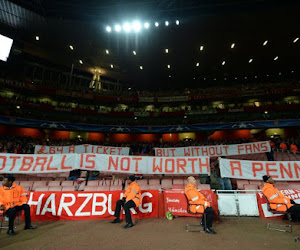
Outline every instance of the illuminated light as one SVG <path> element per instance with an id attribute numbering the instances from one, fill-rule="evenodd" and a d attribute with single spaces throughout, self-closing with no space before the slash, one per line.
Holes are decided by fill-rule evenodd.
<path id="1" fill-rule="evenodd" d="M 268 40 L 266 40 L 263 44 L 263 46 L 266 46 L 268 42 Z"/>
<path id="2" fill-rule="evenodd" d="M 196 64 L 196 67 L 200 67 L 198 66 L 200 65 L 198 61 Z"/>
<path id="3" fill-rule="evenodd" d="M 171 75 L 169 75 L 169 78 L 171 78 Z"/>
<path id="4" fill-rule="evenodd" d="M 20 106 L 16 106 L 17 109 L 20 109 Z"/>
<path id="5" fill-rule="evenodd" d="M 269 75 L 266 76 L 269 77 Z"/>
<path id="6" fill-rule="evenodd" d="M 113 68 L 115 67 L 111 64 L 110 67 Z"/>
<path id="7" fill-rule="evenodd" d="M 224 60 L 222 63 L 223 67 L 224 66 L 226 62 Z"/>
<path id="8" fill-rule="evenodd" d="M 225 82 L 227 79 L 228 78 L 224 78 Z"/>
<path id="9" fill-rule="evenodd" d="M 179 25 L 180 24 L 179 20 L 176 20 L 176 25 Z"/>
<path id="10" fill-rule="evenodd" d="M 80 62 L 78 63 L 83 64 L 83 61 L 81 60 L 78 61 Z"/>
<path id="11" fill-rule="evenodd" d="M 239 78 L 235 77 L 235 81 L 236 80 Z"/>
<path id="12" fill-rule="evenodd" d="M 206 78 L 203 79 L 206 80 Z"/>
<path id="13" fill-rule="evenodd" d="M 38 42 L 39 40 L 39 36 L 37 36 L 35 37 Z"/>
<path id="14" fill-rule="evenodd" d="M 195 80 L 197 78 L 194 77 L 193 79 Z"/>
<path id="15" fill-rule="evenodd" d="M 141 69 L 139 70 L 143 70 L 143 66 L 138 67 Z"/>
<path id="16" fill-rule="evenodd" d="M 257 78 L 257 76 L 254 77 Z"/>
<path id="17" fill-rule="evenodd" d="M 277 55 L 274 59 L 274 61 L 278 60 L 278 56 Z"/>
<path id="18" fill-rule="evenodd" d="M 249 61 L 250 64 L 253 60 L 252 57 Z"/>
<path id="19" fill-rule="evenodd" d="M 109 50 L 106 50 L 106 54 L 109 54 Z"/>
<path id="20" fill-rule="evenodd" d="M 120 32 L 121 30 L 121 26 L 117 24 L 116 26 L 115 24 L 115 30 L 116 32 Z"/>
<path id="21" fill-rule="evenodd" d="M 280 75 L 283 73 L 279 72 L 279 76 Z"/>
<path id="22" fill-rule="evenodd" d="M 131 90 L 131 87 L 129 87 L 128 90 Z"/>
<path id="23" fill-rule="evenodd" d="M 167 21 L 165 21 L 165 26 L 169 26 L 169 22 Z"/>
<path id="24" fill-rule="evenodd" d="M 184 119 L 187 119 L 187 116 L 185 114 Z M 188 138 L 187 136 L 186 138 Z"/>
<path id="25" fill-rule="evenodd" d="M 244 78 L 247 79 L 247 77 Z"/>
<path id="26" fill-rule="evenodd" d="M 159 25 L 159 23 L 157 22 L 155 22 L 155 27 L 158 27 Z"/>
<path id="27" fill-rule="evenodd" d="M 81 138 L 81 135 L 78 135 L 78 138 Z"/>
<path id="28" fill-rule="evenodd" d="M 214 78 L 215 81 L 218 79 Z"/>
<path id="29" fill-rule="evenodd" d="M 133 118 L 136 120 L 139 118 L 135 117 Z"/>
<path id="30" fill-rule="evenodd" d="M 147 21 L 145 24 L 144 22 L 144 28 L 147 29 L 151 26 L 150 25 Z"/>
<path id="31" fill-rule="evenodd" d="M 204 47 L 202 44 L 200 47 L 200 51 L 203 51 Z"/>
<path id="32" fill-rule="evenodd" d="M 106 31 L 110 33 L 112 30 L 113 29 L 109 26 L 107 26 L 106 29 Z"/>
<path id="33" fill-rule="evenodd" d="M 169 65 L 167 65 L 167 68 L 170 69 L 172 67 Z"/>
<path id="34" fill-rule="evenodd" d="M 232 43 L 231 45 L 231 49 L 233 49 L 235 47 L 235 43 Z"/>
<path id="35" fill-rule="evenodd" d="M 291 71 L 291 73 L 294 73 L 294 71 Z"/>
<path id="36" fill-rule="evenodd" d="M 165 49 L 165 53 L 169 53 L 169 50 L 167 49 Z"/>
<path id="37" fill-rule="evenodd" d="M 69 45 L 69 47 L 71 50 L 75 50 L 74 49 L 72 45 Z"/>
<path id="38" fill-rule="evenodd" d="M 130 32 L 132 27 L 131 26 L 128 22 L 125 22 L 123 25 L 123 30 L 128 33 L 129 32 Z"/>
<path id="39" fill-rule="evenodd" d="M 268 111 L 263 112 L 266 114 L 268 114 Z"/>
<path id="40" fill-rule="evenodd" d="M 136 51 L 133 51 L 133 55 L 136 55 Z"/>
<path id="41" fill-rule="evenodd" d="M 141 23 L 138 21 L 134 21 L 132 25 L 133 29 L 135 32 L 139 32 L 141 29 Z"/>
<path id="42" fill-rule="evenodd" d="M 299 36 L 297 39 L 296 37 L 293 41 L 293 43 L 295 43 L 299 40 Z"/>

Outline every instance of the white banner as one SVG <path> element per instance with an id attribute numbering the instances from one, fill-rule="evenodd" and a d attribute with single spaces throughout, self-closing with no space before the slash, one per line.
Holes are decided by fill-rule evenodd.
<path id="1" fill-rule="evenodd" d="M 236 155 L 251 154 L 267 152 L 270 152 L 271 148 L 270 147 L 270 143 L 267 141 L 260 141 L 262 142 L 257 142 L 241 144 L 223 145 L 216 145 L 196 147 L 188 147 L 166 148 L 155 148 L 155 156 L 162 157 L 167 157 L 188 156 L 210 156 L 208 157 L 225 156 Z"/>
<path id="2" fill-rule="evenodd" d="M 241 179 L 262 180 L 262 176 L 266 175 L 270 175 L 274 180 L 287 181 L 293 181 L 300 180 L 300 161 L 281 161 L 283 162 L 275 161 L 250 161 L 244 160 L 224 159 L 220 159 L 220 165 L 221 177 L 225 177 Z"/>
<path id="3" fill-rule="evenodd" d="M 88 170 L 104 172 L 111 172 L 129 174 L 178 174 L 182 175 L 197 174 L 206 174 L 210 173 L 210 163 L 208 157 L 169 157 L 152 157 L 130 156 L 120 156 L 100 154 L 57 154 L 51 155 L 47 154 L 43 155 L 13 154 L 0 154 L 0 173 L 43 173 L 66 172 L 76 169 Z"/>
<path id="4" fill-rule="evenodd" d="M 82 153 L 91 153 L 100 154 L 119 155 L 129 155 L 129 151 L 131 149 L 128 147 L 120 147 L 102 146 L 96 145 L 82 144 L 84 145 L 68 146 L 53 146 L 35 145 L 35 154 L 61 154 Z"/>

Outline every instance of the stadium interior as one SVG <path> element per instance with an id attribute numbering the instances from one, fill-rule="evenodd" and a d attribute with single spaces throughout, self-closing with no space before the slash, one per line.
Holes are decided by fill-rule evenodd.
<path id="1" fill-rule="evenodd" d="M 299 1 L 243 0 L 239 1 L 223 0 L 98 1 L 94 0 L 0 0 L 0 180 L 13 173 L 16 185 L 22 186 L 27 193 L 35 214 L 30 216 L 39 227 L 36 231 L 17 234 L 13 239 L 0 231 L 0 248 L 13 249 L 20 247 L 27 249 L 113 249 L 117 248 L 134 249 L 200 248 L 219 249 L 299 249 L 299 220 L 293 224 L 293 232 L 289 234 L 271 231 L 266 227 L 270 220 L 288 225 L 288 220 L 271 217 L 266 201 L 262 201 L 263 178 L 234 177 L 233 163 L 258 164 L 267 164 L 267 175 L 272 175 L 277 188 L 300 204 L 300 134 L 300 62 Z M 33 171 L 29 170 L 33 163 L 26 163 L 28 157 L 59 157 L 64 151 L 85 145 L 110 149 L 111 154 L 89 151 L 73 153 L 105 156 L 136 160 L 165 158 L 171 161 L 178 157 L 186 162 L 191 155 L 158 155 L 157 150 L 172 149 L 168 152 L 179 152 L 188 148 L 205 149 L 224 146 L 231 148 L 267 142 L 269 150 L 256 152 L 196 155 L 209 158 L 209 172 L 196 172 L 168 172 L 168 164 L 165 172 L 130 172 L 99 168 L 83 167 L 82 158 L 80 168 L 72 171 L 49 171 L 53 158 L 44 170 L 46 163 L 36 163 Z M 183 196 L 190 174 L 196 178 L 196 189 L 208 192 L 218 211 L 214 218 L 217 235 L 187 234 L 184 228 L 187 223 L 199 223 L 199 218 L 187 215 L 186 206 L 171 210 L 172 194 Z M 134 227 L 130 233 L 107 223 L 112 217 L 114 197 L 123 193 L 129 185 L 127 176 L 134 173 L 144 196 L 155 197 L 139 206 Z M 85 209 L 82 214 L 90 212 L 91 218 L 69 209 L 71 202 L 60 205 L 51 201 L 51 195 L 72 198 L 69 194 L 74 195 L 73 205 L 78 197 L 90 194 L 92 212 Z M 223 191 L 218 168 L 221 155 L 232 161 L 231 189 Z M 94 206 L 101 206 L 101 202 L 108 204 L 97 218 Z M 282 178 L 276 179 L 272 166 L 278 164 Z M 23 157 L 21 171 L 14 170 L 17 160 Z M 54 211 L 57 206 L 67 214 L 61 217 Z M 173 213 L 172 221 L 165 218 L 168 211 Z M 14 160 L 10 168 L 5 168 L 9 158 Z M 105 197 L 104 201 L 98 202 L 95 194 Z M 63 158 L 62 167 L 72 164 Z M 113 150 L 129 150 L 119 155 Z M 4 211 L 0 216 L 7 223 Z M 77 171 L 76 178 L 72 179 L 72 172 Z M 22 219 L 16 231 L 23 227 Z M 35 172 L 36 166 L 42 166 L 40 171 Z M 291 165 L 296 171 L 292 178 Z M 107 158 L 101 158 L 101 165 Z"/>

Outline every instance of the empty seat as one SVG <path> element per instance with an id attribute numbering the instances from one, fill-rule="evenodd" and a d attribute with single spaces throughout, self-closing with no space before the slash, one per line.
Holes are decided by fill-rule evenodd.
<path id="1" fill-rule="evenodd" d="M 41 178 L 39 177 L 30 177 L 29 176 L 28 181 L 40 181 Z"/>
<path id="2" fill-rule="evenodd" d="M 254 184 L 258 186 L 262 183 L 262 181 L 256 180 L 251 180 L 250 179 L 249 184 Z"/>
<path id="3" fill-rule="evenodd" d="M 67 179 L 64 177 L 57 177 L 53 180 L 58 181 L 65 181 Z"/>
<path id="4" fill-rule="evenodd" d="M 245 184 L 244 187 L 245 190 L 259 190 L 258 185 L 254 184 Z"/>
<path id="5" fill-rule="evenodd" d="M 36 187 L 40 187 L 47 186 L 47 181 L 37 181 L 33 183 L 32 190 L 35 190 Z"/>
<path id="6" fill-rule="evenodd" d="M 25 187 L 27 191 L 32 189 L 33 183 L 33 181 L 20 181 L 20 184 L 19 185 L 23 187 L 25 191 Z"/>
<path id="7" fill-rule="evenodd" d="M 62 186 L 62 191 L 75 191 L 75 187 L 73 186 Z"/>
<path id="8" fill-rule="evenodd" d="M 142 185 L 148 185 L 148 180 L 146 179 L 141 179 L 143 180 L 139 180 L 135 181 L 141 186 Z"/>
<path id="9" fill-rule="evenodd" d="M 172 189 L 184 189 L 184 184 L 172 184 Z"/>
<path id="10" fill-rule="evenodd" d="M 198 190 L 210 190 L 211 188 L 209 184 L 198 184 L 197 187 Z"/>
<path id="11" fill-rule="evenodd" d="M 49 181 L 48 184 L 49 187 L 60 186 L 61 182 L 62 181 Z"/>
<path id="12" fill-rule="evenodd" d="M 62 187 L 60 186 L 52 186 L 48 188 L 48 191 L 61 191 L 62 189 Z"/>
<path id="13" fill-rule="evenodd" d="M 149 185 L 149 190 L 161 190 L 162 188 L 160 184 L 152 184 L 154 185 Z"/>
<path id="14" fill-rule="evenodd" d="M 171 189 L 172 187 L 172 180 L 170 179 L 162 179 L 161 182 L 161 187 L 164 189 Z"/>
<path id="15" fill-rule="evenodd" d="M 160 185 L 160 179 L 149 179 L 149 185 Z"/>
<path id="16" fill-rule="evenodd" d="M 118 185 L 116 186 L 121 185 L 123 184 L 123 181 L 120 179 L 116 179 L 116 181 L 115 179 L 111 185 Z"/>
<path id="17" fill-rule="evenodd" d="M 122 185 L 114 185 L 110 186 L 110 190 L 109 188 L 110 191 L 115 191 L 122 190 Z"/>
<path id="18" fill-rule="evenodd" d="M 97 186 L 85 186 L 84 189 L 84 191 L 97 191 Z"/>
<path id="19" fill-rule="evenodd" d="M 99 185 L 105 185 L 110 186 L 112 181 L 113 180 L 108 179 L 104 179 L 101 181 L 99 181 Z"/>
<path id="20" fill-rule="evenodd" d="M 41 181 L 48 181 L 46 182 L 51 181 L 54 179 L 51 177 L 41 177 Z"/>
<path id="21" fill-rule="evenodd" d="M 72 181 L 62 181 L 61 184 L 62 187 L 70 186 L 74 186 L 74 182 Z"/>
<path id="22" fill-rule="evenodd" d="M 182 179 L 173 179 L 173 184 L 182 184 L 183 185 L 184 184 L 184 180 Z"/>
<path id="23" fill-rule="evenodd" d="M 98 180 L 94 180 L 92 181 L 88 181 L 87 186 L 91 187 L 94 186 L 99 186 L 99 181 Z"/>
<path id="24" fill-rule="evenodd" d="M 140 185 L 141 190 L 149 190 L 149 185 L 147 184 L 142 184 L 144 185 Z"/>
<path id="25" fill-rule="evenodd" d="M 110 186 L 106 185 L 102 185 L 104 186 L 100 186 L 96 187 L 96 191 L 110 191 Z"/>
<path id="26" fill-rule="evenodd" d="M 43 187 L 36 187 L 34 191 L 48 191 L 48 188 L 50 187 L 45 186 Z"/>
<path id="27" fill-rule="evenodd" d="M 244 185 L 247 184 L 249 184 L 249 181 L 247 180 L 237 180 L 237 188 L 241 190 L 245 189 L 244 188 Z"/>

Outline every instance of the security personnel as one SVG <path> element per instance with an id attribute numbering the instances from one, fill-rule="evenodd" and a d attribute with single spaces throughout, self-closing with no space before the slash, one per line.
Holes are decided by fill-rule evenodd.
<path id="1" fill-rule="evenodd" d="M 37 228 L 31 225 L 30 211 L 30 207 L 27 203 L 27 195 L 22 187 L 15 184 L 15 176 L 9 175 L 4 178 L 3 183 L 3 187 L 0 187 L 0 210 L 4 210 L 9 219 L 9 228 L 7 234 L 11 235 L 15 235 L 14 228 L 14 219 L 17 212 L 24 210 L 25 214 L 25 226 L 24 230 L 31 230 Z"/>
<path id="2" fill-rule="evenodd" d="M 265 175 L 263 177 L 263 181 L 265 182 L 264 186 L 262 190 L 263 194 L 265 195 L 268 200 L 270 204 L 270 208 L 274 210 L 279 211 L 285 212 L 286 211 L 295 214 L 297 218 L 300 218 L 300 205 L 295 203 L 294 201 L 284 196 L 274 185 L 274 181 L 271 176 Z"/>
<path id="3" fill-rule="evenodd" d="M 207 200 L 203 194 L 198 191 L 197 190 L 195 186 L 196 182 L 195 178 L 191 176 L 189 177 L 188 178 L 188 183 L 184 191 L 184 192 L 187 197 L 189 201 L 190 207 L 190 212 L 195 213 L 205 213 L 206 215 L 206 225 L 205 232 L 211 234 L 216 234 L 216 232 L 215 231 L 211 229 L 213 220 L 214 211 Z M 203 215 L 201 224 L 204 228 L 205 226 L 204 220 L 204 216 Z"/>
<path id="4" fill-rule="evenodd" d="M 121 207 L 123 207 L 125 212 L 126 223 L 127 223 L 124 228 L 127 229 L 134 226 L 133 225 L 130 210 L 130 208 L 139 206 L 141 202 L 141 191 L 140 186 L 136 183 L 135 179 L 136 180 L 135 176 L 129 176 L 128 181 L 129 186 L 127 188 L 122 200 L 118 200 L 116 204 L 115 214 L 113 215 L 117 218 L 110 223 L 120 223 L 120 215 Z"/>

